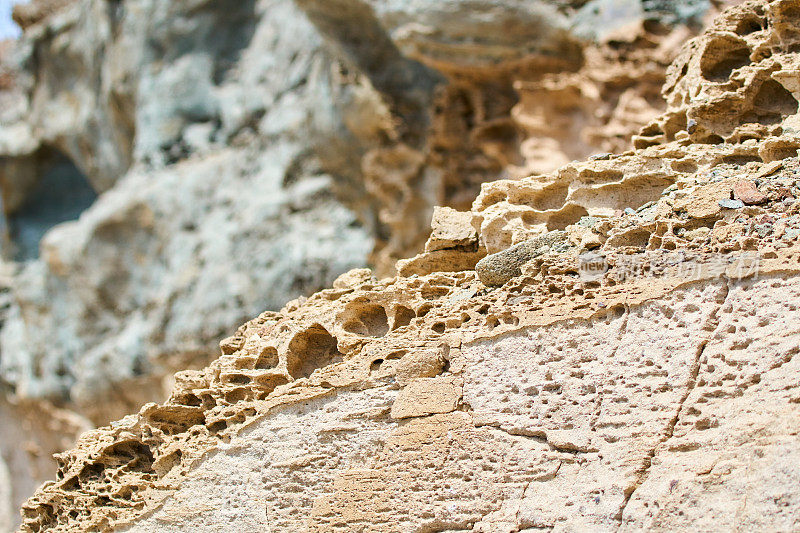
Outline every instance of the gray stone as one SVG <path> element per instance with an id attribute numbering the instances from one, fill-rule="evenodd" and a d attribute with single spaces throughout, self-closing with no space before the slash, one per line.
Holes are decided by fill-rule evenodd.
<path id="1" fill-rule="evenodd" d="M 584 5 L 574 19 L 573 28 L 576 34 L 586 39 L 602 41 L 612 36 L 624 28 L 628 28 L 641 22 L 645 16 L 640 0 L 591 0 Z"/>
<path id="2" fill-rule="evenodd" d="M 478 262 L 475 269 L 482 283 L 488 286 L 501 286 L 511 279 L 521 274 L 521 266 L 532 259 L 546 253 L 554 246 L 566 240 L 567 233 L 563 231 L 552 231 L 540 236 L 520 243 L 500 252 L 488 256 Z"/>
<path id="3" fill-rule="evenodd" d="M 600 218 L 591 216 L 582 216 L 577 223 L 578 226 L 589 228 L 593 227 L 595 224 L 601 220 Z"/>
<path id="4" fill-rule="evenodd" d="M 757 234 L 762 238 L 767 237 L 773 230 L 773 224 L 757 224 L 754 228 Z"/>
<path id="5" fill-rule="evenodd" d="M 697 24 L 702 23 L 703 17 L 711 7 L 711 0 L 641 0 L 648 19 L 653 18 L 665 24 L 675 24 L 679 23 L 688 24 Z"/>
<path id="6" fill-rule="evenodd" d="M 724 199 L 718 201 L 718 205 L 723 208 L 728 209 L 740 209 L 744 207 L 744 203 L 740 200 Z"/>

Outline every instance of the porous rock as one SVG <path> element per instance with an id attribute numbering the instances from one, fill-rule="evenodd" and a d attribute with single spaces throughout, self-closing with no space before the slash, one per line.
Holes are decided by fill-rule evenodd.
<path id="1" fill-rule="evenodd" d="M 680 37 L 692 32 L 680 22 L 658 36 L 641 23 L 626 46 L 587 41 L 573 31 L 573 19 L 583 2 L 432 2 L 279 0 L 205 3 L 132 0 L 110 6 L 99 0 L 40 0 L 16 7 L 15 17 L 25 30 L 13 53 L 3 55 L 0 125 L 0 184 L 8 229 L 3 254 L 19 260 L 10 309 L 0 339 L 0 374 L 19 397 L 61 399 L 96 423 L 105 423 L 163 395 L 171 373 L 186 366 L 203 367 L 213 356 L 218 338 L 248 316 L 328 285 L 342 272 L 371 262 L 378 277 L 394 273 L 396 260 L 422 252 L 421 257 L 400 264 L 401 275 L 466 270 L 496 248 L 476 246 L 475 227 L 458 222 L 469 235 L 441 241 L 435 234 L 424 252 L 434 205 L 446 205 L 466 212 L 483 181 L 550 170 L 570 159 L 629 148 L 629 134 L 657 114 L 661 104 L 654 98 Z M 86 194 L 72 195 L 65 213 L 42 201 L 42 191 L 78 191 L 79 184 Z M 566 223 L 581 210 L 572 205 L 553 224 Z M 560 205 L 560 187 L 551 196 Z"/>
<path id="2" fill-rule="evenodd" d="M 170 399 L 84 436 L 76 448 L 60 456 L 59 478 L 41 488 L 24 507 L 24 530 L 118 528 L 130 531 L 213 530 L 232 521 L 244 529 L 335 531 L 516 531 L 545 528 L 564 531 L 760 530 L 792 530 L 800 511 L 797 470 L 800 409 L 797 308 L 800 297 L 800 205 L 794 199 L 800 160 L 786 151 L 780 169 L 767 170 L 786 137 L 765 132 L 756 138 L 722 144 L 696 143 L 687 136 L 616 157 L 573 164 L 546 176 L 491 184 L 473 206 L 473 222 L 504 218 L 509 224 L 479 224 L 479 245 L 500 253 L 537 235 L 563 206 L 539 210 L 543 218 L 521 217 L 520 210 L 542 200 L 542 185 L 578 175 L 584 180 L 566 188 L 566 201 L 588 206 L 576 225 L 601 237 L 596 252 L 608 269 L 595 279 L 580 279 L 580 256 L 558 247 L 528 260 L 520 273 L 500 287 L 487 287 L 472 270 L 380 279 L 359 276 L 251 320 L 222 344 L 222 355 L 205 370 L 180 372 Z M 732 192 L 733 179 L 755 179 L 766 202 L 736 210 L 690 211 L 692 201 Z M 797 1 L 775 0 L 767 3 L 748 2 L 723 14 L 723 22 L 765 19 L 768 34 L 786 27 L 776 23 Z M 783 39 L 776 52 L 793 58 L 792 43 Z M 563 234 L 571 239 L 573 222 L 562 217 Z M 714 30 L 686 49 L 701 49 Z M 609 178 L 608 161 L 618 163 L 617 174 Z M 750 230 L 765 224 L 773 229 L 763 234 Z M 779 121 L 791 123 L 797 117 L 787 113 Z M 634 211 L 614 216 L 620 206 Z"/>
<path id="3" fill-rule="evenodd" d="M 205 3 L 132 0 L 110 6 L 99 0 L 40 0 L 15 7 L 15 17 L 25 30 L 14 51 L 3 53 L 0 117 L 0 182 L 6 226 L 2 251 L 7 259 L 18 259 L 10 308 L 0 339 L 0 374 L 18 397 L 63 400 L 99 425 L 164 396 L 172 371 L 208 364 L 220 337 L 248 316 L 328 285 L 341 273 L 371 262 L 378 277 L 394 273 L 397 259 L 423 254 L 400 265 L 401 275 L 470 270 L 488 252 L 476 244 L 476 234 L 461 214 L 458 224 L 468 235 L 427 240 L 434 205 L 447 205 L 466 213 L 481 183 L 502 176 L 550 170 L 565 160 L 629 148 L 627 135 L 658 113 L 660 104 L 653 99 L 685 24 L 671 25 L 669 39 L 640 27 L 624 50 L 607 42 L 588 42 L 573 32 L 572 22 L 582 2 L 431 2 L 279 0 Z M 68 197 L 68 210 L 54 209 Z M 541 153 L 557 154 L 541 163 Z"/>
<path id="4" fill-rule="evenodd" d="M 476 229 L 471 224 L 472 218 L 469 212 L 459 212 L 449 207 L 436 207 L 433 212 L 431 224 L 431 233 L 425 246 L 425 252 L 455 248 L 473 247 L 477 248 L 478 236 Z"/>
<path id="5" fill-rule="evenodd" d="M 642 29 L 626 48 L 614 40 L 591 65 L 609 65 L 624 55 L 623 75 L 604 78 L 600 67 L 585 86 L 569 75 L 571 56 L 548 63 L 538 56 L 520 63 L 558 71 L 516 86 L 532 95 L 510 120 L 514 66 L 491 60 L 476 66 L 458 56 L 446 69 L 454 81 L 439 95 L 442 112 L 434 121 L 430 152 L 407 133 L 392 130 L 394 109 L 416 106 L 376 87 L 386 71 L 373 71 L 362 84 L 323 82 L 317 94 L 357 87 L 345 122 L 374 154 L 392 154 L 351 164 L 379 194 L 386 224 L 397 229 L 397 245 L 421 249 L 430 206 L 442 199 L 464 211 L 486 176 L 527 174 L 537 156 L 552 154 L 538 175 L 488 184 L 470 213 L 478 247 L 433 249 L 449 256 L 401 277 L 378 280 L 357 271 L 329 289 L 260 316 L 221 344 L 221 358 L 205 370 L 179 372 L 171 398 L 85 436 L 74 450 L 60 455 L 60 474 L 25 506 L 25 528 L 79 530 L 110 527 L 144 531 L 215 529 L 234 520 L 244 529 L 379 530 L 438 529 L 510 531 L 545 527 L 568 530 L 726 528 L 732 515 L 752 529 L 788 529 L 796 515 L 797 483 L 787 465 L 795 461 L 796 380 L 792 381 L 797 262 L 796 114 L 790 105 L 762 110 L 780 90 L 767 84 L 753 115 L 743 114 L 741 129 L 715 144 L 712 110 L 683 122 L 668 113 L 654 121 L 675 133 L 643 130 L 637 151 L 568 165 L 550 174 L 552 167 L 592 152 L 623 152 L 630 131 L 659 113 L 658 99 L 638 98 L 664 74 L 636 77 L 669 56 L 668 47 L 640 45 L 653 35 Z M 127 222 L 156 240 L 175 231 L 158 223 L 176 204 L 138 201 L 165 194 L 144 185 L 150 177 L 176 191 L 194 172 L 206 175 L 189 184 L 201 199 L 218 176 L 249 175 L 262 161 L 241 156 L 264 148 L 251 140 L 250 121 L 228 139 L 233 147 L 207 154 L 216 122 L 197 124 L 193 107 L 177 122 L 148 106 L 141 155 L 154 158 L 156 170 L 121 179 L 124 193 L 108 194 L 75 230 L 45 240 L 46 274 L 28 284 L 11 335 L 46 306 L 52 288 L 82 272 L 80 258 Z M 341 213 L 346 242 L 372 245 L 372 236 L 357 227 L 354 207 L 333 194 L 319 204 L 320 170 L 334 169 L 329 185 L 343 175 L 328 151 L 316 152 L 289 135 L 302 151 L 277 177 L 259 175 L 256 190 L 292 189 L 289 213 L 320 212 L 322 228 L 330 212 Z M 598 248 L 610 268 L 595 284 L 581 281 L 575 254 L 557 252 L 532 257 L 506 287 L 487 289 L 472 270 L 478 258 L 556 230 L 573 237 L 582 219 L 582 241 Z M 204 364 L 181 341 L 207 327 L 207 343 L 235 316 L 225 305 L 228 275 L 194 285 L 185 261 L 170 268 L 178 287 L 199 287 L 187 301 L 166 290 L 168 306 L 186 312 L 187 333 L 168 334 L 158 353 L 178 354 L 152 375 Z M 147 328 L 135 312 L 109 317 L 118 295 L 89 289 L 85 300 L 97 304 L 82 322 L 105 334 L 121 322 L 126 334 L 62 345 L 93 356 L 76 369 L 84 383 L 105 381 L 104 353 L 133 353 Z M 781 65 L 772 78 L 793 95 L 796 75 L 790 21 L 795 4 L 785 0 L 732 9 L 718 23 L 766 40 Z M 708 198 L 717 183 L 758 178 L 765 203 L 734 210 L 715 209 L 699 212 L 682 209 Z M 41 368 L 63 374 L 52 335 L 31 331 L 2 358 L 41 338 L 37 365 L 14 360 L 7 375 L 35 391 Z M 768 67 L 750 58 L 744 71 L 762 74 L 701 87 L 732 101 L 760 94 Z M 301 124 L 292 88 L 254 129 L 273 150 L 282 124 Z M 288 246 L 269 252 L 244 244 L 206 256 L 211 264 L 284 254 Z M 173 73 L 154 74 L 153 92 L 185 77 L 204 81 L 202 64 L 184 59 Z M 78 141 L 96 135 L 110 143 L 105 124 L 91 124 L 58 145 L 76 159 L 85 158 Z M 250 218 L 266 211 L 261 204 L 242 212 L 239 196 L 214 200 L 260 228 L 282 218 Z M 709 58 L 737 65 L 741 49 L 706 45 L 715 30 L 686 47 L 706 47 Z M 147 309 L 161 309 L 157 284 L 141 270 L 132 271 Z M 119 155 L 98 152 L 83 163 L 101 183 Z M 135 236 L 129 262 L 153 256 L 149 250 L 179 249 L 183 238 L 143 247 Z M 194 315 L 196 299 L 211 293 L 226 318 Z M 123 396 L 152 387 L 124 373 L 115 390 Z M 304 3 L 311 16 L 362 2 Z M 208 94 L 239 92 L 198 82 L 199 106 Z M 534 149 L 517 158 L 519 124 Z M 155 133 L 169 139 L 182 122 L 178 143 L 162 149 Z M 223 211 L 199 231 L 214 233 L 230 211 Z M 53 20 L 46 36 L 75 22 L 65 15 Z M 282 25 L 298 13 L 270 3 Z M 406 144 L 376 148 L 371 142 L 400 136 Z M 685 105 L 695 105 L 693 87 L 677 90 Z M 360 252 L 333 246 L 330 253 L 347 260 Z M 153 394 L 109 401 L 131 407 Z M 127 211 L 115 203 L 130 193 L 137 207 Z M 92 228 L 91 246 L 81 249 L 84 228 Z M 253 288 L 234 283 L 238 296 L 253 294 Z M 199 160 L 221 160 L 204 174 Z M 84 305 L 76 295 L 62 316 Z M 593 131 L 598 135 L 584 145 L 573 140 Z M 754 478 L 769 491 L 747 491 Z M 25 270 L 30 280 L 40 276 L 41 266 Z M 316 229 L 308 234 L 308 250 L 315 250 Z M 324 27 L 328 39 L 347 33 Z M 607 94 L 626 95 L 602 107 Z M 568 125 L 541 118 L 569 116 Z M 398 174 L 383 173 L 381 165 L 394 165 Z M 443 62 L 446 54 L 419 56 Z M 558 134 L 539 134 L 554 124 Z M 753 403 L 769 406 L 754 414 Z"/>

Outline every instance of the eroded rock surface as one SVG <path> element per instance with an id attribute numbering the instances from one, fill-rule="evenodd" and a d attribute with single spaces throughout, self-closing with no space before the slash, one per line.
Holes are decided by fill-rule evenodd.
<path id="1" fill-rule="evenodd" d="M 362 268 L 338 277 L 332 288 L 290 302 L 279 312 L 264 312 L 220 344 L 221 356 L 204 370 L 179 372 L 170 398 L 164 405 L 150 404 L 106 428 L 86 433 L 76 448 L 59 456 L 59 476 L 44 486 L 23 506 L 23 530 L 211 531 L 233 522 L 246 529 L 285 531 L 556 531 L 793 530 L 800 519 L 797 461 L 800 456 L 800 386 L 797 382 L 800 290 L 800 145 L 792 130 L 798 108 L 785 105 L 744 137 L 715 142 L 695 137 L 700 120 L 634 151 L 567 165 L 553 173 L 486 184 L 469 213 L 438 211 L 426 252 L 400 266 L 421 271 L 379 280 Z M 683 48 L 689 65 L 718 37 L 718 27 L 758 19 L 751 33 L 783 61 L 770 78 L 790 93 L 794 78 L 784 73 L 798 52 L 785 20 L 800 9 L 798 0 L 749 1 L 724 13 L 714 28 Z M 475 271 L 476 254 L 503 254 L 516 245 L 556 233 L 563 244 L 532 255 L 499 286 L 486 286 Z M 738 79 L 738 72 L 761 72 L 763 57 L 752 56 L 728 74 L 743 83 L 719 79 L 712 87 L 743 105 L 767 82 L 759 75 Z M 678 84 L 676 91 L 691 109 L 694 86 Z M 424 262 L 442 252 L 469 257 L 463 260 Z M 717 61 L 743 61 L 735 50 L 718 54 Z M 669 123 L 674 109 L 653 123 Z M 743 190 L 759 201 L 743 202 Z"/>
<path id="2" fill-rule="evenodd" d="M 214 358 L 217 341 L 248 317 L 329 285 L 340 273 L 370 264 L 379 278 L 399 271 L 402 276 L 472 268 L 490 251 L 480 243 L 468 209 L 483 182 L 550 171 L 572 159 L 629 149 L 631 134 L 658 115 L 665 104 L 659 94 L 668 62 L 718 4 L 698 2 L 663 4 L 634 0 L 621 4 L 579 0 L 407 2 L 387 0 L 260 0 L 213 2 L 133 0 L 39 0 L 17 5 L 13 16 L 25 32 L 17 44 L 0 49 L 0 185 L 3 217 L 0 230 L 3 257 L 12 265 L 11 297 L 0 334 L 0 377 L 12 401 L 53 401 L 100 425 L 167 396 L 174 370 L 203 367 Z M 459 208 L 457 233 L 429 236 L 434 207 Z M 599 25 L 609 30 L 601 36 L 585 30 Z M 564 203 L 555 188 L 552 203 Z"/>
<path id="3" fill-rule="evenodd" d="M 583 2 L 394 2 L 351 0 L 331 2 L 275 0 L 192 4 L 131 0 L 109 6 L 97 0 L 59 0 L 19 5 L 14 16 L 25 32 L 15 51 L 4 53 L 3 109 L 0 118 L 0 180 L 6 217 L 4 254 L 23 262 L 13 283 L 14 297 L 2 335 L 0 371 L 19 396 L 69 401 L 93 420 L 102 424 L 157 396 L 163 378 L 179 367 L 205 365 L 222 333 L 264 308 L 276 309 L 293 296 L 326 287 L 340 273 L 372 261 L 381 276 L 391 272 L 395 260 L 422 251 L 435 204 L 466 209 L 483 181 L 557 167 L 563 159 L 539 166 L 524 139 L 537 143 L 584 139 L 564 157 L 624 149 L 633 130 L 651 119 L 661 106 L 657 91 L 679 38 L 693 30 L 656 9 L 634 10 L 628 40 L 592 42 L 577 29 L 589 9 Z M 403 273 L 434 271 L 454 260 L 469 268 L 484 255 L 475 248 L 469 259 L 442 247 L 438 255 L 410 265 Z M 126 398 L 112 392 L 126 382 L 142 392 Z M 582 129 L 622 124 L 620 131 L 586 134 Z M 49 232 L 55 223 L 83 217 Z M 573 125 L 552 122 L 555 114 Z"/>

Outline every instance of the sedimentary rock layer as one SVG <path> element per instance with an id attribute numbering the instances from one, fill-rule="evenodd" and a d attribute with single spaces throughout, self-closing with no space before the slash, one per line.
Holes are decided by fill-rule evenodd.
<path id="1" fill-rule="evenodd" d="M 378 277 L 395 274 L 395 260 L 426 251 L 424 258 L 404 263 L 401 275 L 471 267 L 487 253 L 475 238 L 426 243 L 435 205 L 467 210 L 485 181 L 551 171 L 569 160 L 631 148 L 631 134 L 656 117 L 665 105 L 659 94 L 667 64 L 717 5 L 707 2 L 457 0 L 449 2 L 275 0 L 211 2 L 132 0 L 38 0 L 16 6 L 14 16 L 25 32 L 17 44 L 0 44 L 0 249 L 11 273 L 1 289 L 10 302 L 0 318 L 0 377 L 10 403 L 54 402 L 99 426 L 168 396 L 174 370 L 203 367 L 215 357 L 217 341 L 247 318 L 329 285 L 342 272 L 371 263 Z M 563 202 L 556 187 L 552 202 Z M 12 454 L 12 442 L 0 454 Z"/>
<path id="2" fill-rule="evenodd" d="M 59 474 L 23 506 L 23 529 L 30 531 L 116 528 L 133 531 L 215 530 L 223 524 L 277 531 L 513 531 L 547 529 L 563 531 L 714 530 L 792 530 L 800 520 L 797 462 L 800 457 L 800 387 L 797 382 L 800 290 L 800 167 L 794 130 L 798 106 L 783 105 L 767 118 L 757 113 L 748 137 L 696 137 L 701 120 L 636 150 L 568 165 L 550 174 L 486 184 L 469 213 L 440 210 L 424 253 L 399 265 L 408 274 L 377 280 L 368 269 L 351 270 L 329 288 L 253 319 L 220 344 L 221 356 L 205 370 L 179 372 L 170 400 L 84 435 L 76 448 L 59 456 Z M 686 45 L 678 67 L 685 80 L 664 89 L 691 109 L 706 86 L 743 108 L 759 108 L 760 88 L 773 81 L 791 96 L 796 42 L 786 28 L 800 25 L 798 0 L 750 1 L 726 12 L 710 31 Z M 766 43 L 775 62 L 764 75 L 761 54 L 729 70 L 727 79 L 708 80 L 696 61 L 724 29 L 744 26 L 753 42 Z M 715 132 L 736 132 L 751 116 L 731 112 Z M 714 57 L 727 66 L 743 59 L 735 47 Z M 522 243 L 534 243 L 535 254 L 507 253 Z M 653 124 L 671 123 L 672 109 Z"/>

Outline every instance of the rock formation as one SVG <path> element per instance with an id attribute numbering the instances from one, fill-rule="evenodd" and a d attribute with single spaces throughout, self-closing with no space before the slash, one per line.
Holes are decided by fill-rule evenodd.
<path id="1" fill-rule="evenodd" d="M 633 17 L 623 40 L 586 48 L 578 35 L 592 23 L 593 3 L 575 11 L 582 4 L 487 2 L 479 9 L 466 9 L 458 3 L 410 7 L 394 2 L 251 2 L 205 6 L 128 2 L 110 8 L 97 0 L 34 2 L 17 8 L 16 19 L 27 30 L 15 56 L 20 66 L 6 92 L 0 144 L 7 255 L 30 260 L 14 280 L 14 303 L 4 328 L 2 374 L 22 397 L 67 398 L 98 423 L 120 416 L 160 389 L 160 378 L 185 365 L 206 363 L 220 334 L 263 308 L 278 308 L 289 298 L 321 288 L 350 267 L 365 265 L 371 251 L 378 272 L 389 273 L 394 260 L 417 253 L 426 239 L 433 205 L 467 208 L 482 183 L 507 174 L 522 176 L 600 151 L 623 151 L 633 131 L 656 116 L 662 103 L 656 95 L 676 42 L 690 30 L 679 24 L 668 39 L 643 26 L 644 11 Z M 122 398 L 112 393 L 118 383 L 139 383 L 140 397 Z M 85 212 L 82 219 L 42 235 L 56 224 Z M 112 409 L 95 411 L 98 397 Z M 48 339 L 54 336 L 63 340 L 56 350 Z M 268 194 L 233 194 L 240 189 Z M 206 48 L 212 31 L 216 48 Z"/>
<path id="2" fill-rule="evenodd" d="M 14 18 L 25 31 L 18 44 L 0 46 L 0 166 L 2 266 L 0 320 L 0 384 L 5 403 L 0 422 L 26 419 L 39 404 L 43 412 L 59 411 L 75 422 L 42 442 L 27 436 L 0 442 L 0 457 L 11 462 L 20 448 L 55 451 L 84 427 L 104 424 L 168 396 L 175 370 L 204 368 L 215 356 L 217 342 L 245 319 L 328 286 L 340 273 L 370 264 L 379 277 L 395 274 L 395 260 L 426 252 L 400 268 L 404 276 L 452 267 L 471 268 L 486 254 L 475 229 L 427 241 L 433 215 L 438 228 L 460 223 L 483 182 L 548 172 L 573 159 L 632 148 L 630 136 L 665 110 L 659 91 L 677 49 L 722 2 L 683 0 L 679 2 L 585 0 L 474 0 L 409 2 L 390 0 L 260 0 L 213 2 L 134 0 L 37 0 L 16 6 Z M 10 469 L 26 488 L 49 477 L 34 455 Z M 34 418 L 30 435 L 46 435 L 54 428 Z M 583 211 L 571 203 L 563 225 Z M 546 205 L 562 203 L 560 184 Z M 16 507 L 26 489 L 12 496 Z"/>
<path id="3" fill-rule="evenodd" d="M 213 531 L 235 523 L 237 529 L 279 531 L 674 531 L 793 531 L 800 522 L 800 386 L 798 380 L 800 276 L 800 135 L 797 131 L 800 6 L 799 0 L 749 0 L 724 12 L 704 35 L 687 43 L 669 69 L 664 91 L 668 107 L 635 137 L 636 149 L 568 164 L 552 172 L 484 184 L 468 213 L 439 209 L 423 253 L 398 265 L 400 275 L 378 279 L 367 269 L 350 270 L 326 289 L 257 316 L 220 344 L 221 354 L 207 369 L 178 372 L 170 399 L 82 436 L 76 448 L 58 456 L 59 472 L 23 506 L 24 531 Z M 459 49 L 425 41 L 436 53 L 458 55 Z"/>

